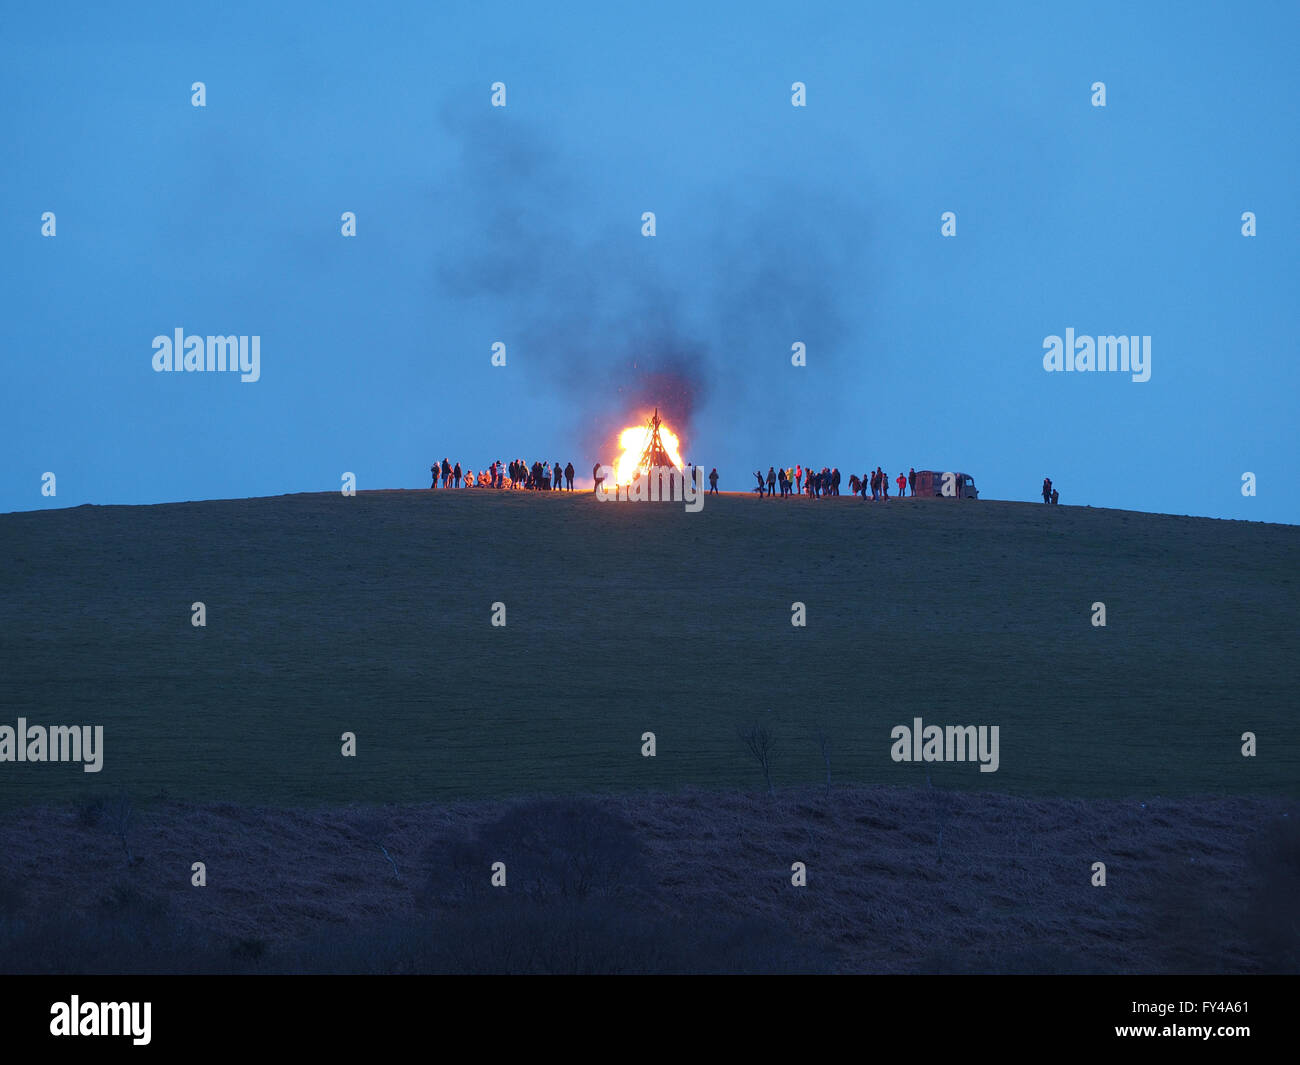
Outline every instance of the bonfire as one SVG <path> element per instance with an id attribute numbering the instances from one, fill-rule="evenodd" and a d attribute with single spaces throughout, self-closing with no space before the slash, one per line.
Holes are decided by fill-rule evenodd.
<path id="1" fill-rule="evenodd" d="M 621 453 L 614 466 L 614 485 L 628 486 L 638 473 L 654 468 L 674 468 L 683 473 L 685 465 L 680 454 L 680 439 L 661 420 L 656 409 L 644 425 L 627 428 L 620 433 L 619 442 Z"/>

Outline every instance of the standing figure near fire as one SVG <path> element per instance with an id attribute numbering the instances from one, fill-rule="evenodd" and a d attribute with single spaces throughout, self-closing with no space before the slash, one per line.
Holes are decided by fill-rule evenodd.
<path id="1" fill-rule="evenodd" d="M 575 471 L 572 462 L 567 462 L 564 472 L 566 481 L 567 489 L 571 493 L 574 489 L 574 483 Z"/>

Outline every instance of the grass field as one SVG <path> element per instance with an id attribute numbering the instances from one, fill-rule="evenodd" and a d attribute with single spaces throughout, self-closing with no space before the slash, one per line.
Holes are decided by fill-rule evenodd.
<path id="1" fill-rule="evenodd" d="M 839 784 L 907 784 L 1041 796 L 1296 795 L 1300 781 L 1300 732 L 1293 684 L 1300 661 L 1296 611 L 1300 532 L 1296 527 L 1018 503 L 716 498 L 695 515 L 676 505 L 597 503 L 593 496 L 477 491 L 336 493 L 139 507 L 94 507 L 0 515 L 0 724 L 103 724 L 104 771 L 88 775 L 72 764 L 0 764 L 0 805 L 12 808 L 125 788 L 134 797 L 295 805 L 432 801 L 528 794 L 763 787 L 761 773 L 737 736 L 739 726 L 765 724 L 777 738 L 772 774 L 777 787 L 825 781 L 819 732 L 828 736 L 831 779 Z M 919 716 L 928 724 L 999 725 L 1000 769 L 891 761 L 890 730 Z M 340 757 L 342 732 L 357 733 L 358 757 Z M 1259 756 L 1242 758 L 1240 736 L 1256 733 Z M 657 757 L 641 757 L 643 731 L 657 735 Z M 807 627 L 791 626 L 792 602 L 806 603 Z M 207 627 L 191 626 L 192 602 L 206 604 Z M 1093 601 L 1106 603 L 1107 627 L 1091 625 Z M 507 605 L 506 627 L 489 624 L 496 601 Z"/>

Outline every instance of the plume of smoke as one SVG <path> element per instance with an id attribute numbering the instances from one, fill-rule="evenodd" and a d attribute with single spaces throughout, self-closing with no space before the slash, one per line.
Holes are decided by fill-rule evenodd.
<path id="1" fill-rule="evenodd" d="M 791 342 L 802 339 L 816 355 L 818 371 L 830 382 L 844 358 L 843 278 L 851 275 L 866 232 L 859 211 L 825 191 L 796 186 L 721 191 L 700 187 L 698 216 L 714 220 L 698 241 L 666 255 L 639 236 L 630 218 L 601 220 L 586 209 L 585 188 L 556 147 L 513 118 L 478 107 L 443 111 L 443 126 L 461 150 L 447 199 L 458 206 L 438 280 L 452 297 L 500 302 L 527 338 L 529 372 L 540 373 L 552 394 L 570 397 L 576 440 L 595 454 L 631 419 L 657 405 L 669 423 L 689 435 L 701 410 L 764 435 L 792 417 L 785 395 Z M 840 390 L 829 386 L 832 406 Z"/>

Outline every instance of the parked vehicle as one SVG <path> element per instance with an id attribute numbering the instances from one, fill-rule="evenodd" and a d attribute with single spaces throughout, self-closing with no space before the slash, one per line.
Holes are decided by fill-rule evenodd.
<path id="1" fill-rule="evenodd" d="M 915 495 L 921 497 L 945 497 L 969 499 L 978 499 L 978 492 L 973 477 L 968 474 L 957 472 L 943 472 L 927 470 L 916 470 Z M 945 485 L 949 486 L 945 492 Z"/>

